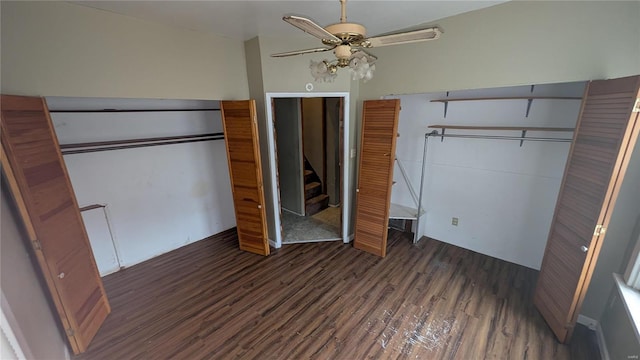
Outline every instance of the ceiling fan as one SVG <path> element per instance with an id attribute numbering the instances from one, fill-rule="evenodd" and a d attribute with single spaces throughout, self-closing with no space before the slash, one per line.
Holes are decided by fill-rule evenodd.
<path id="1" fill-rule="evenodd" d="M 363 49 L 394 45 L 412 43 L 438 39 L 443 32 L 438 26 L 366 38 L 366 28 L 360 24 L 347 22 L 346 11 L 346 0 L 340 0 L 341 6 L 341 15 L 339 23 L 331 24 L 323 28 L 310 19 L 298 16 L 284 16 L 283 20 L 307 33 L 320 39 L 325 47 L 316 48 L 272 54 L 271 57 L 283 57 L 328 51 L 333 50 L 336 59 L 332 61 L 325 60 L 321 62 L 311 62 L 312 75 L 318 80 L 332 81 L 336 75 L 338 67 L 350 67 L 354 74 L 354 79 L 358 78 L 366 80 L 370 79 L 375 68 L 374 62 L 378 58 Z"/>

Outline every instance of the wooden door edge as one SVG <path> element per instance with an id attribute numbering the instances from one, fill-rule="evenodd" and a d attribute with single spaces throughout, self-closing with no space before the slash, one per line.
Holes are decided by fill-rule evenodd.
<path id="1" fill-rule="evenodd" d="M 356 235 L 358 227 L 358 214 L 360 210 L 360 200 L 359 202 L 360 195 L 359 191 L 360 185 L 360 179 L 362 172 L 362 156 L 360 156 L 358 160 L 357 173 L 354 175 L 358 177 L 355 186 L 355 195 L 353 199 L 354 204 L 352 204 L 353 210 L 354 208 L 355 217 L 353 220 L 354 237 L 353 242 L 354 249 L 356 246 Z M 362 148 L 364 133 L 364 121 L 366 117 L 367 112 L 363 100 L 362 107 L 362 112 L 360 124 L 360 139 L 359 143 Z"/>
<path id="2" fill-rule="evenodd" d="M 395 110 L 394 123 L 391 140 L 390 161 L 388 181 L 388 190 L 387 197 L 386 201 L 387 205 L 384 218 L 385 220 L 384 228 L 387 229 L 384 233 L 383 247 L 382 252 L 382 257 L 385 257 L 386 255 L 388 237 L 388 228 L 390 209 L 390 205 L 392 193 L 393 177 L 394 173 L 396 153 L 397 137 L 399 122 L 399 117 L 401 109 L 400 104 L 400 99 L 393 99 L 395 103 Z"/>
<path id="3" fill-rule="evenodd" d="M 268 239 L 268 233 L 265 198 L 264 191 L 264 182 L 260 147 L 258 123 L 256 103 L 254 99 L 250 99 L 249 104 L 250 116 L 251 120 L 252 136 L 254 150 L 254 154 L 256 161 L 256 177 L 258 181 L 258 190 L 260 199 L 260 211 L 262 216 L 263 242 L 264 255 L 266 256 L 270 255 L 270 245 Z"/>
<path id="4" fill-rule="evenodd" d="M 68 318 L 56 285 L 48 265 L 41 248 L 37 243 L 37 238 L 34 226 L 28 213 L 23 196 L 16 179 L 10 160 L 6 154 L 5 146 L 9 146 L 7 142 L 3 140 L 0 149 L 0 159 L 2 166 L 2 170 L 8 183 L 11 196 L 16 204 L 22 224 L 29 238 L 30 247 L 37 260 L 40 265 L 40 269 L 33 269 L 42 276 L 51 294 L 50 298 L 53 303 L 59 318 L 66 339 L 74 354 L 79 354 L 87 350 L 78 340 L 78 338 L 67 330 L 74 328 Z M 2 128 L 2 138 L 6 132 Z M 76 323 L 75 328 L 78 328 Z"/>
<path id="5" fill-rule="evenodd" d="M 615 166 L 614 171 L 616 178 L 611 180 L 611 183 L 606 195 L 607 203 L 598 219 L 597 223 L 602 225 L 606 228 L 609 224 L 624 180 L 629 163 L 637 142 L 640 136 L 640 113 L 635 113 L 635 119 L 630 119 L 627 129 L 619 151 L 620 153 Z M 575 324 L 577 319 L 597 263 L 602 246 L 606 237 L 607 233 L 603 234 L 595 237 L 592 241 L 595 246 L 587 263 L 592 265 L 587 268 L 587 272 L 581 280 L 579 288 L 582 289 L 579 293 L 569 322 Z M 567 341 L 569 341 L 573 331 L 573 326 L 569 333 Z M 635 97 L 640 99 L 640 89 Z M 634 113 L 630 111 L 630 118 L 634 118 Z"/>
<path id="6" fill-rule="evenodd" d="M 395 164 L 395 154 L 397 138 L 396 135 L 399 121 L 400 103 L 400 99 L 386 99 L 389 101 L 393 101 L 395 104 L 395 113 L 392 142 L 389 156 L 390 158 L 390 172 L 388 181 L 389 185 L 389 189 L 386 201 L 387 205 L 384 216 L 383 236 L 381 250 L 373 252 L 369 251 L 368 252 L 375 254 L 384 258 L 386 255 L 388 235 L 388 227 L 391 193 L 391 188 L 393 180 L 393 168 Z M 355 236 L 357 236 L 357 224 L 358 218 L 357 214 L 359 210 L 359 199 L 360 176 L 362 172 L 362 157 L 360 157 L 358 168 L 358 182 L 356 187 L 355 208 L 356 214 L 354 224 L 354 247 L 367 251 L 356 246 Z M 363 145 L 364 131 L 364 123 L 368 109 L 364 106 L 364 102 L 363 100 L 362 115 L 360 137 L 360 144 Z"/>
<path id="7" fill-rule="evenodd" d="M 65 182 L 69 188 L 75 211 L 74 212 L 78 221 L 81 226 L 81 230 L 83 234 L 83 241 L 90 254 L 89 260 L 97 277 L 98 283 L 102 297 L 105 301 L 106 310 L 108 315 L 111 311 L 111 307 L 99 272 L 93 251 L 84 222 L 79 210 L 80 209 L 67 167 L 61 151 L 57 135 L 55 131 L 46 100 L 43 96 L 42 101 L 43 111 L 48 123 L 51 136 L 60 160 L 62 169 L 64 173 Z"/>
<path id="8" fill-rule="evenodd" d="M 268 238 L 268 233 L 266 223 L 266 212 L 264 196 L 264 190 L 260 157 L 256 156 L 256 174 L 260 173 L 260 177 L 257 177 L 258 185 L 258 195 L 262 204 L 261 212 L 263 219 L 262 227 L 263 229 L 264 254 L 253 251 L 248 252 L 266 256 L 270 255 L 270 246 Z M 220 103 L 222 125 L 225 138 L 225 151 L 227 156 L 227 160 L 232 196 L 235 200 L 234 179 L 234 175 L 232 171 L 231 158 L 229 151 L 228 138 L 229 140 L 227 125 L 225 118 L 224 104 L 226 101 L 222 100 Z M 254 155 L 257 151 L 259 156 L 259 142 L 257 136 L 257 120 L 255 100 L 245 100 L 250 103 L 249 110 L 251 121 L 252 141 L 254 149 Z M 239 216 L 238 210 L 234 199 L 234 212 L 236 220 L 236 229 Z M 239 249 L 244 250 L 240 244 L 240 232 L 237 231 L 238 237 Z"/>

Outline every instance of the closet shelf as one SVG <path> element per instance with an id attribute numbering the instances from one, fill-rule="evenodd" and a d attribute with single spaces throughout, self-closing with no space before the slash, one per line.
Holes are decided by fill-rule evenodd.
<path id="1" fill-rule="evenodd" d="M 417 214 L 418 210 L 414 208 L 394 203 L 390 203 L 389 219 L 398 219 L 415 220 L 419 217 Z M 420 215 L 421 216 L 425 214 L 425 210 L 421 208 Z"/>
<path id="2" fill-rule="evenodd" d="M 581 100 L 583 97 L 570 97 L 548 96 L 521 96 L 519 97 L 494 97 L 472 98 L 452 98 L 434 99 L 429 102 L 439 102 L 443 103 L 461 101 L 475 101 L 498 100 L 532 100 L 536 99 L 563 100 Z"/>
<path id="3" fill-rule="evenodd" d="M 506 100 L 527 100 L 527 105 L 525 118 L 529 116 L 530 111 L 533 100 L 581 100 L 581 97 L 552 96 L 508 96 L 506 97 L 490 97 L 468 98 L 452 98 L 434 99 L 429 102 L 439 102 L 444 104 L 444 117 L 446 118 L 449 102 L 474 101 Z M 532 90 L 533 92 L 533 85 Z"/>
<path id="4" fill-rule="evenodd" d="M 473 130 L 502 130 L 525 131 L 538 131 L 561 132 L 570 132 L 574 131 L 574 128 L 545 127 L 529 127 L 497 126 L 472 126 L 450 125 L 429 125 L 428 128 L 445 129 Z"/>

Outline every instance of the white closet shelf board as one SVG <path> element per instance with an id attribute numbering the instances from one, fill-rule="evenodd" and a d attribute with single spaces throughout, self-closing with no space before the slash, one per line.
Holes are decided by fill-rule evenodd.
<path id="1" fill-rule="evenodd" d="M 417 213 L 417 209 L 402 205 L 393 203 L 392 202 L 390 206 L 389 219 L 402 219 L 415 220 L 418 218 Z M 423 208 L 420 213 L 420 217 L 426 213 Z"/>

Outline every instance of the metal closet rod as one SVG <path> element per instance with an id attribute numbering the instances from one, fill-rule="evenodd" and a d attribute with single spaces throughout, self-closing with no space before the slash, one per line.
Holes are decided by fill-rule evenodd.
<path id="1" fill-rule="evenodd" d="M 527 137 L 505 136 L 483 135 L 476 135 L 454 134 L 441 134 L 436 131 L 426 134 L 427 137 L 431 136 L 444 137 L 464 138 L 483 139 L 509 140 L 522 141 L 533 141 L 566 142 L 572 142 L 574 139 L 564 138 L 555 138 L 533 137 Z"/>
<path id="2" fill-rule="evenodd" d="M 220 111 L 220 108 L 208 108 L 204 109 L 111 109 L 77 110 L 67 110 L 63 109 L 57 110 L 49 110 L 49 113 L 124 113 L 147 112 L 179 112 L 202 111 Z"/>
<path id="3" fill-rule="evenodd" d="M 111 141 L 68 144 L 61 144 L 60 148 L 63 155 L 86 153 L 136 148 L 156 146 L 177 144 L 217 140 L 224 140 L 224 133 L 209 133 L 211 134 L 192 135 L 152 138 L 147 138 Z"/>

